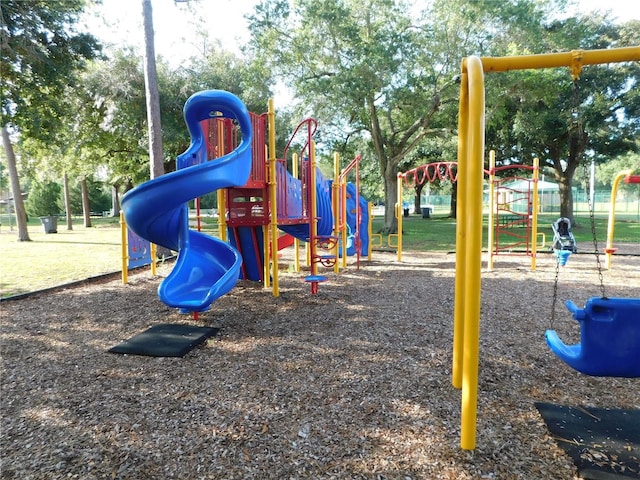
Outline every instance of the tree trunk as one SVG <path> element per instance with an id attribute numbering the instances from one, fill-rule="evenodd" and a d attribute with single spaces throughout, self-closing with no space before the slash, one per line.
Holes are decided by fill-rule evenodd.
<path id="1" fill-rule="evenodd" d="M 397 186 L 397 165 L 388 162 L 384 176 L 385 184 L 385 223 L 383 228 L 380 233 L 390 234 L 391 233 L 397 233 L 398 229 L 397 219 L 395 209 L 395 205 L 397 201 L 397 195 L 398 191 Z M 402 204 L 397 208 L 402 209 Z M 401 210 L 399 214 L 403 214 Z"/>
<path id="2" fill-rule="evenodd" d="M 414 211 L 415 213 L 419 213 L 421 212 L 420 207 L 421 209 L 421 193 L 426 183 L 418 184 L 417 182 L 414 187 L 415 194 L 414 203 Z"/>
<path id="3" fill-rule="evenodd" d="M 119 190 L 119 189 L 118 185 L 114 184 L 113 186 L 112 184 L 112 197 L 111 195 L 112 203 L 112 217 L 119 217 L 120 213 Z"/>
<path id="4" fill-rule="evenodd" d="M 1 131 L 2 140 L 7 160 L 7 168 L 9 173 L 18 230 L 18 241 L 31 241 L 28 231 L 26 211 L 24 206 L 24 202 L 22 196 L 17 169 L 15 155 L 6 126 L 2 126 Z"/>
<path id="5" fill-rule="evenodd" d="M 458 186 L 457 182 L 452 182 L 451 198 L 450 203 L 450 212 L 449 217 L 455 219 L 457 218 L 457 192 Z"/>
<path id="6" fill-rule="evenodd" d="M 86 179 L 83 178 L 81 182 L 81 191 L 83 212 L 84 222 L 84 226 L 87 228 L 92 227 L 91 218 L 90 206 Z"/>
<path id="7" fill-rule="evenodd" d="M 63 179 L 63 190 L 65 207 L 66 217 L 66 223 L 68 232 L 73 230 L 72 219 L 71 203 L 70 199 L 68 179 L 68 175 L 64 172 Z"/>
<path id="8" fill-rule="evenodd" d="M 144 20 L 145 47 L 144 66 L 148 127 L 150 162 L 150 177 L 151 179 L 164 175 L 162 138 L 159 93 L 156 66 L 154 42 L 154 35 L 151 0 L 142 0 L 142 4 Z"/>
<path id="9" fill-rule="evenodd" d="M 558 182 L 560 201 L 560 216 L 568 218 L 571 222 L 571 226 L 575 224 L 574 216 L 573 199 L 572 191 L 571 186 L 571 181 L 567 176 L 562 176 Z"/>

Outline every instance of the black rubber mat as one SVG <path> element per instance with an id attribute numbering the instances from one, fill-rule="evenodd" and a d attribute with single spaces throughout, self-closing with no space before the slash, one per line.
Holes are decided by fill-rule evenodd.
<path id="1" fill-rule="evenodd" d="M 162 324 L 151 327 L 118 345 L 108 350 L 113 353 L 159 357 L 182 357 L 197 346 L 203 343 L 218 332 L 218 328 L 193 326 L 181 324 Z"/>
<path id="2" fill-rule="evenodd" d="M 548 429 L 558 444 L 573 460 L 578 470 L 580 478 L 594 480 L 640 479 L 640 410 L 607 409 L 584 407 L 571 407 L 545 403 L 535 403 L 536 407 L 545 421 Z"/>

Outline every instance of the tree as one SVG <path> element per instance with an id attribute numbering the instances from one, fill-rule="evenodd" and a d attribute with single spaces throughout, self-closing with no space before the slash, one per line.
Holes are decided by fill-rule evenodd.
<path id="1" fill-rule="evenodd" d="M 83 214 L 85 210 L 92 212 L 102 212 L 111 209 L 111 201 L 110 197 L 105 191 L 105 184 L 91 176 L 87 176 L 80 179 L 71 185 L 69 193 L 70 197 L 70 202 L 71 214 L 76 215 Z M 84 200 L 85 196 L 82 189 L 86 189 L 86 200 Z M 87 207 L 89 208 L 84 208 L 83 203 L 88 202 Z"/>
<path id="2" fill-rule="evenodd" d="M 2 125 L 1 130 L 2 141 L 5 151 L 7 162 L 7 167 L 10 179 L 12 193 L 13 197 L 14 209 L 16 214 L 18 231 L 18 241 L 31 241 L 28 232 L 26 211 L 23 200 L 16 163 L 15 154 L 11 142 L 7 128 Z"/>
<path id="3" fill-rule="evenodd" d="M 92 156 L 94 164 L 106 166 L 112 184 L 133 186 L 149 179 L 147 129 L 143 69 L 139 56 L 127 48 L 114 53 L 112 59 L 94 63 L 83 77 L 83 88 L 78 90 L 78 116 L 83 120 L 77 139 L 78 153 L 85 164 Z M 270 93 L 267 87 L 268 77 L 260 79 L 251 61 L 245 60 L 213 46 L 203 57 L 191 59 L 191 64 L 173 69 L 160 57 L 157 62 L 157 70 L 162 126 L 164 161 L 164 170 L 171 171 L 175 168 L 175 158 L 188 147 L 190 139 L 183 117 L 183 108 L 187 99 L 197 91 L 214 88 L 230 91 L 240 97 L 251 111 L 261 112 L 265 110 Z"/>
<path id="4" fill-rule="evenodd" d="M 69 231 L 73 230 L 72 216 L 71 209 L 71 201 L 69 187 L 69 181 L 67 173 L 63 173 L 63 193 L 64 209 L 66 218 L 67 230 Z"/>
<path id="5" fill-rule="evenodd" d="M 632 175 L 640 175 L 640 156 L 636 153 L 628 153 L 610 160 L 605 163 L 600 163 L 596 169 L 596 187 L 610 189 L 616 176 L 622 171 L 631 169 Z M 630 191 L 639 189 L 637 185 L 629 184 L 620 184 L 620 190 L 626 190 Z"/>
<path id="6" fill-rule="evenodd" d="M 634 140 L 640 132 L 640 97 L 634 87 L 640 80 L 640 67 L 636 62 L 584 67 L 578 80 L 574 83 L 568 68 L 521 71 L 487 76 L 488 89 L 487 102 L 487 144 L 497 151 L 499 160 L 504 163 L 530 165 L 534 157 L 540 157 L 541 167 L 551 173 L 559 185 L 561 202 L 560 215 L 574 220 L 572 187 L 574 175 L 593 161 L 602 162 L 629 151 L 637 151 L 639 145 Z M 626 25 L 621 29 L 605 17 L 592 16 L 581 18 L 569 18 L 540 25 L 540 34 L 532 36 L 536 53 L 577 49 L 598 49 L 636 44 L 640 38 L 639 22 Z M 532 53 L 525 44 L 515 54 Z"/>
<path id="7" fill-rule="evenodd" d="M 56 135 L 66 104 L 64 93 L 68 86 L 75 84 L 76 74 L 83 66 L 87 59 L 95 58 L 99 50 L 98 42 L 90 35 L 76 32 L 74 27 L 85 5 L 85 0 L 50 0 L 46 2 L 28 2 L 17 0 L 3 0 L 0 33 L 0 97 L 2 135 L 16 208 L 18 225 L 18 241 L 29 241 L 24 208 L 21 202 L 20 184 L 10 134 L 42 139 L 52 144 L 56 144 Z"/>
<path id="8" fill-rule="evenodd" d="M 54 182 L 44 182 L 42 183 L 36 182 L 30 190 L 28 198 L 26 202 L 26 208 L 28 213 L 33 216 L 51 216 L 57 214 L 59 211 L 59 204 L 61 192 L 61 186 Z"/>
<path id="9" fill-rule="evenodd" d="M 142 0 L 142 7 L 144 22 L 145 54 L 144 55 L 144 73 L 148 128 L 150 163 L 150 179 L 164 174 L 163 161 L 162 136 L 160 109 L 160 104 L 156 66 L 151 0 Z"/>
<path id="10" fill-rule="evenodd" d="M 400 0 L 301 0 L 292 5 L 287 0 L 262 0 L 248 21 L 252 35 L 251 46 L 254 52 L 261 52 L 272 69 L 285 78 L 302 104 L 333 131 L 340 145 L 361 136 L 368 141 L 384 182 L 385 198 L 385 225 L 383 231 L 394 232 L 398 229 L 394 213 L 399 166 L 427 137 L 455 135 L 458 89 L 456 83 L 462 57 L 471 53 L 482 55 L 503 52 L 511 41 L 526 36 L 524 26 L 532 20 L 539 21 L 549 2 L 520 1 L 496 2 L 470 2 L 463 0 L 441 0 L 429 3 L 422 13 L 411 3 Z"/>

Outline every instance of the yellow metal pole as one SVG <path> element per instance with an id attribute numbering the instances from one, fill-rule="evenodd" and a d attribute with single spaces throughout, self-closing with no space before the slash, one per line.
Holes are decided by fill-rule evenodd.
<path id="1" fill-rule="evenodd" d="M 452 362 L 452 384 L 455 388 L 462 389 L 462 355 L 463 351 L 465 295 L 464 287 L 466 246 L 466 227 L 464 223 L 466 208 L 467 163 L 468 149 L 467 139 L 469 106 L 468 101 L 468 74 L 463 70 L 461 77 L 461 84 L 459 104 L 458 139 L 458 172 L 456 237 L 456 262 L 455 279 L 453 345 Z"/>
<path id="2" fill-rule="evenodd" d="M 278 246 L 277 211 L 276 156 L 275 151 L 276 140 L 275 131 L 275 117 L 274 100 L 269 98 L 268 107 L 269 145 L 268 157 L 269 167 L 269 178 L 270 208 L 271 213 L 270 218 L 271 248 L 272 279 L 273 297 L 279 297 L 278 266 L 277 244 Z M 264 263 L 268 262 L 267 258 Z"/>
<path id="3" fill-rule="evenodd" d="M 605 249 L 606 255 L 606 268 L 611 269 L 611 260 L 613 252 L 613 244 L 615 220 L 615 209 L 618 186 L 621 180 L 632 173 L 632 170 L 625 170 L 618 173 L 615 178 L 612 186 L 610 207 L 607 230 L 607 240 Z"/>
<path id="4" fill-rule="evenodd" d="M 469 114 L 467 175 L 465 219 L 467 239 L 465 265 L 465 293 L 463 359 L 461 432 L 461 447 L 468 450 L 475 449 L 477 410 L 479 347 L 481 288 L 482 222 L 482 198 L 484 135 L 484 77 L 481 59 L 472 56 L 467 58 L 469 93 Z"/>
<path id="5" fill-rule="evenodd" d="M 226 242 L 228 238 L 226 220 L 226 194 L 225 196 L 226 189 L 219 189 L 217 192 L 218 216 L 218 233 L 221 240 Z M 217 135 L 217 142 L 218 148 L 216 154 L 218 159 L 224 155 L 224 128 L 222 127 L 224 123 L 218 120 L 214 120 L 218 122 Z"/>
<path id="6" fill-rule="evenodd" d="M 397 220 L 397 261 L 400 262 L 402 261 L 402 226 L 403 220 L 402 211 L 403 181 L 403 177 L 402 173 L 397 173 L 397 199 L 395 207 L 395 213 Z"/>
<path id="7" fill-rule="evenodd" d="M 489 159 L 490 162 L 489 167 L 489 210 L 488 215 L 487 238 L 487 244 L 488 260 L 487 265 L 489 271 L 492 271 L 494 266 L 494 261 L 493 257 L 494 227 L 495 189 L 495 151 L 491 149 Z"/>
<path id="8" fill-rule="evenodd" d="M 150 242 L 151 267 L 151 272 L 152 276 L 156 276 L 157 272 L 157 264 L 156 259 L 157 249 L 155 244 Z"/>
<path id="9" fill-rule="evenodd" d="M 127 234 L 127 228 L 124 214 L 121 210 L 120 215 L 121 236 L 122 262 L 122 283 L 127 285 L 128 281 L 128 257 Z"/>
<path id="10" fill-rule="evenodd" d="M 340 162 L 339 155 L 336 151 L 334 154 L 334 179 L 332 185 L 332 209 L 334 220 L 333 235 L 337 240 L 341 234 L 341 229 L 346 230 L 346 225 L 341 226 L 340 211 L 340 170 L 339 166 Z M 332 253 L 335 259 L 334 268 L 334 273 L 339 273 L 340 266 L 339 257 L 339 242 L 336 240 L 335 244 L 332 248 Z M 345 243 L 344 239 L 341 243 L 343 250 L 343 259 L 346 255 Z"/>
<path id="11" fill-rule="evenodd" d="M 531 55 L 500 57 L 483 57 L 481 60 L 484 72 L 497 72 L 526 69 L 535 69 L 559 67 L 577 65 L 581 66 L 588 65 L 633 61 L 640 61 L 640 46 L 594 50 L 576 50 L 565 52 Z"/>
<path id="12" fill-rule="evenodd" d="M 533 189 L 532 212 L 530 212 L 532 225 L 531 234 L 531 250 L 532 254 L 531 263 L 531 270 L 536 271 L 537 255 L 537 229 L 538 221 L 539 199 L 538 185 L 539 179 L 539 160 L 536 156 L 533 161 Z"/>

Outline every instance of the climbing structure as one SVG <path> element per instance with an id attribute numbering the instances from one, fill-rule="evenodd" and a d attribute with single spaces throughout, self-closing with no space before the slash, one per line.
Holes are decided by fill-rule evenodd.
<path id="1" fill-rule="evenodd" d="M 319 273 L 319 267 L 336 268 L 343 231 L 356 232 L 357 247 L 348 253 L 360 255 L 361 250 L 368 249 L 367 235 L 359 235 L 369 222 L 368 210 L 363 215 L 357 187 L 347 183 L 341 175 L 337 184 L 337 195 L 333 187 L 334 181 L 326 179 L 316 165 L 314 136 L 318 123 L 312 118 L 302 120 L 294 131 L 280 158 L 275 155 L 275 140 L 272 103 L 269 112 L 261 115 L 250 113 L 253 132 L 251 173 L 246 184 L 225 189 L 218 196 L 219 221 L 221 234 L 242 256 L 241 278 L 264 282 L 265 286 L 273 286 L 274 295 L 278 296 L 278 258 L 275 252 L 292 244 L 295 238 L 308 243 L 310 271 L 304 280 L 311 284 L 311 293 L 317 293 L 318 285 L 327 278 Z M 230 119 L 213 118 L 201 124 L 206 133 L 209 158 L 213 159 L 232 151 L 239 140 L 237 128 Z"/>
<path id="2" fill-rule="evenodd" d="M 489 214 L 487 231 L 488 247 L 488 266 L 489 270 L 493 269 L 494 257 L 498 255 L 525 255 L 531 257 L 531 269 L 535 271 L 536 265 L 537 242 L 538 186 L 539 167 L 537 157 L 532 166 L 522 165 L 508 165 L 499 167 L 495 167 L 495 154 L 492 150 L 490 154 L 489 183 Z M 531 171 L 531 177 L 523 176 Z"/>

